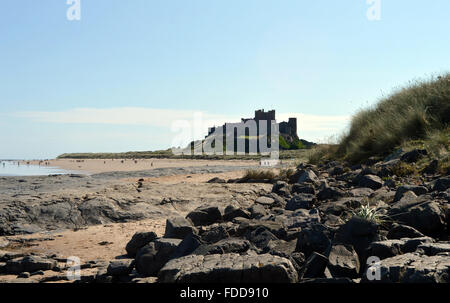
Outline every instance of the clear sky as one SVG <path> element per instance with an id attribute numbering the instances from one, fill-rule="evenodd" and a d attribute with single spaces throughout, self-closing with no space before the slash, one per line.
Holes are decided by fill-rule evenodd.
<path id="1" fill-rule="evenodd" d="M 279 121 L 292 115 L 299 118 L 299 137 L 319 142 L 344 130 L 351 115 L 410 80 L 426 78 L 449 70 L 450 64 L 450 0 L 381 0 L 379 20 L 368 20 L 367 10 L 375 7 L 364 0 L 308 0 L 166 0 L 80 0 L 81 20 L 67 20 L 67 11 L 71 6 L 64 0 L 0 0 L 0 158 L 50 158 L 65 152 L 94 152 L 166 149 L 170 147 L 176 132 L 171 128 L 173 120 L 191 120 L 195 112 L 203 112 L 203 118 L 218 122 L 252 116 L 255 109 L 276 109 Z"/>

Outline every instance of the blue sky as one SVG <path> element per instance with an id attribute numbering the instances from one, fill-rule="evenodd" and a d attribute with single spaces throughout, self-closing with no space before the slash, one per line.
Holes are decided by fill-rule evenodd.
<path id="1" fill-rule="evenodd" d="M 449 70 L 450 60 L 449 18 L 450 4 L 449 0 L 381 0 L 380 21 L 369 21 L 366 14 L 371 5 L 364 0 L 317 1 L 285 0 L 214 0 L 170 0 L 166 1 L 144 0 L 81 0 L 81 21 L 68 21 L 66 15 L 69 6 L 65 0 L 1 0 L 0 5 L 0 125 L 1 129 L 0 158 L 50 158 L 64 152 L 94 152 L 165 149 L 170 147 L 176 133 L 171 130 L 173 119 L 190 120 L 196 112 L 201 111 L 205 120 L 215 123 L 252 116 L 255 108 L 276 109 L 280 120 L 290 116 L 299 117 L 299 136 L 308 140 L 321 141 L 344 130 L 351 115 L 410 80 L 426 78 Z"/>

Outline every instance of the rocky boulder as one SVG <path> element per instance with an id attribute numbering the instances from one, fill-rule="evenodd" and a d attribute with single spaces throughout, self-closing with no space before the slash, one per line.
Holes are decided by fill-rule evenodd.
<path id="1" fill-rule="evenodd" d="M 196 228 L 192 225 L 190 221 L 185 218 L 181 217 L 173 217 L 175 218 L 170 218 L 166 220 L 165 234 L 164 236 L 165 238 L 169 238 L 184 239 L 187 235 L 192 233 L 196 234 L 198 232 Z"/>
<path id="2" fill-rule="evenodd" d="M 163 238 L 161 239 L 157 239 L 151 242 L 139 250 L 136 256 L 136 269 L 141 275 L 146 276 L 156 276 L 159 271 L 169 260 L 177 248 L 181 241 L 180 239 L 173 239 Z"/>
<path id="3" fill-rule="evenodd" d="M 186 218 L 190 220 L 196 226 L 201 226 L 210 225 L 214 223 L 220 222 L 222 219 L 222 214 L 218 207 L 214 206 L 208 207 L 202 206 L 193 211 L 188 214 Z"/>
<path id="4" fill-rule="evenodd" d="M 268 254 L 258 255 L 248 255 L 230 254 L 217 255 L 191 255 L 181 258 L 172 260 L 165 265 L 158 274 L 158 282 L 169 283 L 267 283 L 294 283 L 298 281 L 298 275 L 292 263 L 288 259 Z"/>
<path id="5" fill-rule="evenodd" d="M 131 257 L 135 257 L 138 250 L 157 238 L 157 235 L 153 232 L 138 232 L 133 235 L 131 240 L 127 243 L 126 247 L 127 255 Z"/>

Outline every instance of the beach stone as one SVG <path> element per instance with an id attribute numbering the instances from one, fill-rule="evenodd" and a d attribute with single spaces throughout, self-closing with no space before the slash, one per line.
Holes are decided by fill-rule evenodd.
<path id="1" fill-rule="evenodd" d="M 319 253 L 315 252 L 313 252 L 306 261 L 303 268 L 302 269 L 300 275 L 300 279 L 317 278 L 323 276 L 324 273 L 328 263 L 328 258 L 325 256 Z"/>
<path id="2" fill-rule="evenodd" d="M 297 183 L 292 185 L 292 193 L 295 194 L 302 194 L 300 193 L 306 194 L 310 194 L 315 195 L 316 193 L 315 187 L 313 185 L 305 183 L 301 184 L 300 184 Z"/>
<path id="3" fill-rule="evenodd" d="M 143 247 L 139 250 L 136 256 L 136 268 L 137 272 L 145 276 L 156 276 L 158 272 L 171 257 L 176 250 L 178 246 L 182 240 L 176 239 L 160 238 L 162 239 L 157 239 Z"/>
<path id="4" fill-rule="evenodd" d="M 413 163 L 418 161 L 419 159 L 428 154 L 426 150 L 424 149 L 415 149 L 411 151 L 403 154 L 400 159 L 401 161 L 409 163 Z"/>
<path id="5" fill-rule="evenodd" d="M 135 257 L 138 250 L 149 243 L 157 238 L 157 235 L 153 232 L 138 232 L 133 235 L 131 240 L 127 243 L 126 247 L 127 255 L 131 257 Z"/>
<path id="6" fill-rule="evenodd" d="M 255 200 L 255 203 L 260 204 L 266 206 L 271 206 L 275 201 L 276 200 L 270 197 L 262 196 Z"/>
<path id="7" fill-rule="evenodd" d="M 229 238 L 230 236 L 225 226 L 221 225 L 212 225 L 205 231 L 200 234 L 202 241 L 209 243 L 214 243 L 226 238 Z"/>
<path id="8" fill-rule="evenodd" d="M 241 208 L 235 205 L 229 205 L 225 208 L 223 218 L 226 221 L 232 221 L 234 218 L 239 217 L 245 218 L 249 219 L 251 217 L 251 213 L 247 210 Z"/>
<path id="9" fill-rule="evenodd" d="M 422 233 L 428 236 L 437 236 L 442 235 L 445 231 L 446 226 L 445 221 L 445 214 L 437 202 L 435 202 L 427 195 L 423 195 L 419 197 L 408 199 L 404 198 L 397 202 L 389 209 L 388 216 L 394 218 L 399 223 L 413 227 Z"/>
<path id="10" fill-rule="evenodd" d="M 107 274 L 113 276 L 117 276 L 126 275 L 130 274 L 133 268 L 134 264 L 134 259 L 124 259 L 120 260 L 115 260 L 111 261 L 107 269 Z"/>
<path id="11" fill-rule="evenodd" d="M 268 212 L 264 206 L 260 204 L 255 204 L 249 208 L 251 219 L 259 219 L 262 217 L 266 216 L 268 213 Z"/>
<path id="12" fill-rule="evenodd" d="M 450 188 L 450 177 L 444 177 L 439 179 L 435 182 L 433 187 L 433 191 L 444 191 Z"/>
<path id="13" fill-rule="evenodd" d="M 417 253 L 408 253 L 385 259 L 380 261 L 380 268 L 381 276 L 379 282 L 386 283 L 450 283 L 450 258 L 447 256 L 431 256 L 421 255 Z M 367 280 L 366 275 L 363 275 L 363 280 Z"/>
<path id="14" fill-rule="evenodd" d="M 194 227 L 190 221 L 183 217 L 174 217 L 166 220 L 166 224 L 164 237 L 166 238 L 170 238 L 183 239 L 189 234 L 194 233 L 194 234 L 198 233 L 197 229 Z"/>
<path id="15" fill-rule="evenodd" d="M 340 244 L 332 246 L 328 258 L 329 262 L 327 266 L 330 272 L 333 277 L 341 277 L 358 278 L 360 271 L 360 266 L 359 259 L 357 254 L 351 245 L 343 245 Z"/>
<path id="16" fill-rule="evenodd" d="M 286 205 L 285 209 L 287 210 L 294 211 L 298 209 L 310 209 L 317 200 L 315 196 L 310 194 L 295 194 L 288 202 Z"/>
<path id="17" fill-rule="evenodd" d="M 331 246 L 332 235 L 329 229 L 325 226 L 321 224 L 313 224 L 303 229 L 299 232 L 295 252 L 302 252 L 307 259 L 313 252 L 317 252 L 323 254 L 327 254 Z"/>
<path id="18" fill-rule="evenodd" d="M 340 190 L 339 188 L 331 187 L 326 187 L 320 191 L 319 192 L 317 195 L 317 199 L 320 201 L 327 200 L 337 200 L 340 198 L 344 197 L 345 195 L 344 191 Z"/>
<path id="19" fill-rule="evenodd" d="M 48 258 L 37 256 L 24 256 L 26 257 L 13 259 L 6 262 L 6 267 L 5 272 L 13 274 L 18 274 L 24 272 L 34 272 L 40 270 L 51 270 L 57 266 L 57 261 Z"/>
<path id="20" fill-rule="evenodd" d="M 418 250 L 420 250 L 424 252 L 427 256 L 433 256 L 444 253 L 450 253 L 450 242 L 446 241 L 448 242 L 427 243 L 421 244 L 418 246 Z"/>
<path id="21" fill-rule="evenodd" d="M 294 183 L 300 183 L 298 184 L 305 183 L 318 183 L 319 181 L 319 180 L 316 174 L 311 169 L 307 169 L 305 170 L 301 170 L 298 172 L 298 176 L 299 174 L 297 181 Z"/>
<path id="22" fill-rule="evenodd" d="M 369 188 L 373 190 L 376 190 L 382 187 L 383 186 L 383 182 L 381 178 L 375 175 L 373 175 L 367 174 L 369 175 L 365 175 L 360 178 L 358 184 L 359 187 L 365 187 Z"/>
<path id="23" fill-rule="evenodd" d="M 410 191 L 414 192 L 416 196 L 419 196 L 427 193 L 428 191 L 426 187 L 422 186 L 406 185 L 402 185 L 404 186 L 400 186 L 397 190 L 394 198 L 394 202 L 400 201 L 403 196 L 406 192 Z"/>
<path id="24" fill-rule="evenodd" d="M 197 255 L 207 255 L 218 254 L 237 253 L 241 254 L 247 251 L 252 248 L 251 243 L 247 240 L 236 238 L 229 238 L 220 241 L 213 244 L 203 244 L 199 246 L 196 250 L 194 250 L 192 254 Z"/>
<path id="25" fill-rule="evenodd" d="M 209 207 L 202 206 L 191 212 L 185 217 L 190 220 L 194 225 L 195 226 L 204 226 L 219 222 L 222 220 L 222 214 L 217 206 L 213 206 Z"/>
<path id="26" fill-rule="evenodd" d="M 414 228 L 409 226 L 400 224 L 394 223 L 392 228 L 389 231 L 386 238 L 391 239 L 412 238 L 417 238 L 424 237 L 424 235 L 420 232 Z"/>
<path id="27" fill-rule="evenodd" d="M 290 260 L 268 254 L 254 255 L 225 254 L 221 255 L 191 255 L 181 258 L 172 260 L 165 265 L 158 274 L 158 282 L 169 283 L 267 283 L 294 283 L 298 281 L 298 275 L 293 265 Z"/>

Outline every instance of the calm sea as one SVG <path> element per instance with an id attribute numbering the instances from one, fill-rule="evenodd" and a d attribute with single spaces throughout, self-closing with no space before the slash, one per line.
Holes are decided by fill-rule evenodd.
<path id="1" fill-rule="evenodd" d="M 20 162 L 18 166 L 18 161 L 4 161 L 0 160 L 0 176 L 37 176 L 57 174 L 63 174 L 78 173 L 73 171 L 69 171 L 53 167 L 34 165 L 28 165 Z"/>

